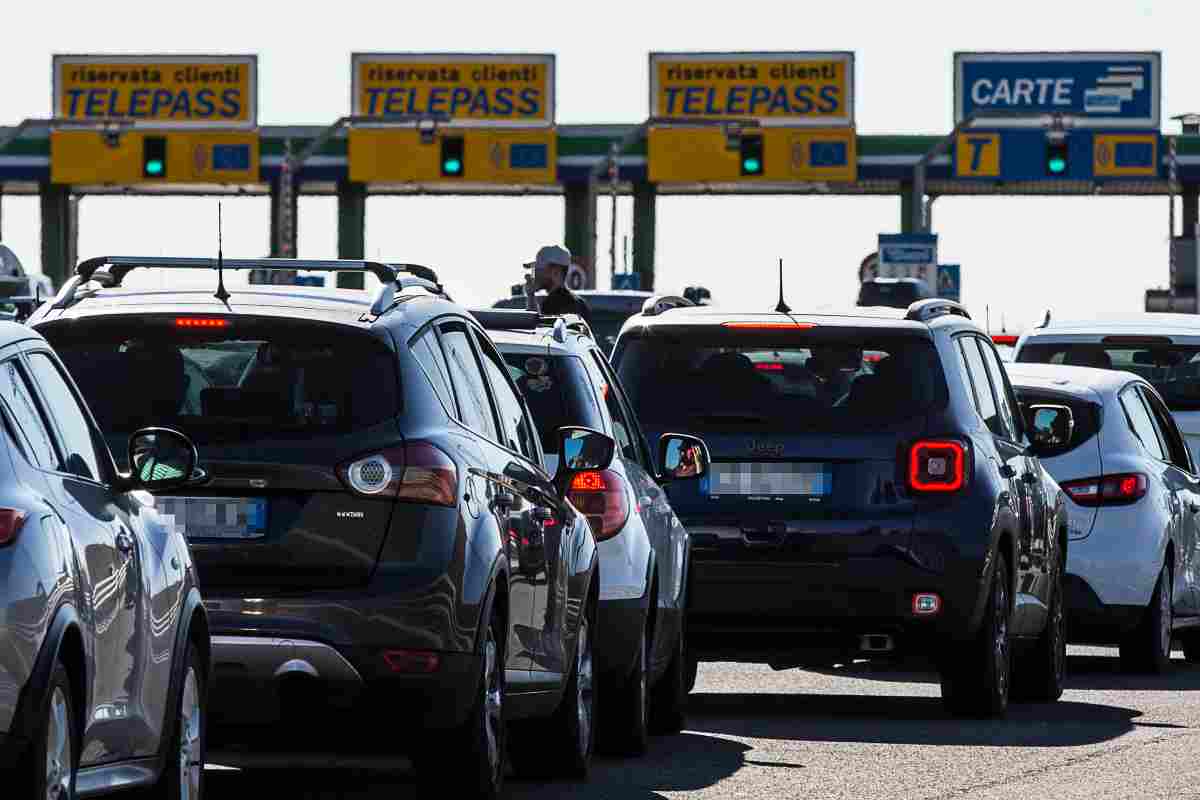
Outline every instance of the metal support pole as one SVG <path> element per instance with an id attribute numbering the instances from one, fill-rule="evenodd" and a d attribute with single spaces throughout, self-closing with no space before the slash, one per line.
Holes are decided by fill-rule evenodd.
<path id="1" fill-rule="evenodd" d="M 360 260 L 365 259 L 365 219 L 367 192 L 365 184 L 343 180 L 338 182 L 337 189 L 338 217 L 338 258 Z M 346 272 L 337 274 L 337 287 L 342 288 L 365 289 L 365 274 L 360 272 Z"/>
<path id="2" fill-rule="evenodd" d="M 617 271 L 616 239 L 617 235 L 618 195 L 618 185 L 619 171 L 617 158 L 618 154 L 617 146 L 614 142 L 610 147 L 608 172 L 611 203 L 610 248 L 610 284 Z"/>
<path id="3" fill-rule="evenodd" d="M 1193 183 L 1187 183 L 1182 186 L 1181 196 L 1182 200 L 1182 237 L 1194 239 L 1198 237 L 1198 230 L 1200 230 L 1200 185 Z"/>
<path id="4" fill-rule="evenodd" d="M 72 226 L 70 219 L 71 207 L 68 186 L 48 183 L 40 184 L 41 236 L 41 251 L 42 273 L 50 277 L 56 286 L 61 286 L 74 269 L 75 254 L 72 250 L 71 230 Z"/>
<path id="5" fill-rule="evenodd" d="M 919 211 L 913 212 L 914 203 L 919 208 L 919 203 L 916 199 L 919 195 L 915 193 L 912 181 L 901 181 L 900 186 L 901 214 L 901 233 L 909 234 L 921 231 L 920 227 L 914 227 L 914 222 L 918 219 Z"/>
<path id="6" fill-rule="evenodd" d="M 634 209 L 633 234 L 633 271 L 640 275 L 641 289 L 652 292 L 655 284 L 656 205 L 656 185 L 648 182 L 636 182 L 633 187 Z"/>
<path id="7" fill-rule="evenodd" d="M 564 184 L 564 243 L 571 252 L 576 262 L 581 265 L 589 276 L 588 288 L 595 288 L 596 249 L 597 232 L 596 227 L 596 200 L 595 183 L 591 181 L 572 181 Z"/>

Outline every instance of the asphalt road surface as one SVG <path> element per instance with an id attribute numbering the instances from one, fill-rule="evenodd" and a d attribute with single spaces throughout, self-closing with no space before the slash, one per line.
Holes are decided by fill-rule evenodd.
<path id="1" fill-rule="evenodd" d="M 1200 667 L 1186 665 L 1177 651 L 1171 674 L 1162 677 L 1123 675 L 1114 650 L 1072 647 L 1069 688 L 1060 702 L 1050 705 L 1015 705 L 1003 721 L 963 721 L 948 717 L 942 710 L 935 674 L 907 669 L 882 670 L 863 665 L 824 672 L 793 670 L 777 672 L 761 665 L 702 664 L 684 734 L 653 739 L 648 756 L 632 760 L 597 758 L 587 784 L 509 781 L 506 794 L 515 800 L 562 797 L 649 800 L 653 798 L 868 798 L 943 800 L 954 798 L 1029 798 L 1061 800 L 1127 798 L 1200 798 Z M 402 800 L 419 796 L 405 771 L 297 769 L 244 772 L 214 768 L 207 771 L 209 796 L 320 800 L 338 798 Z"/>

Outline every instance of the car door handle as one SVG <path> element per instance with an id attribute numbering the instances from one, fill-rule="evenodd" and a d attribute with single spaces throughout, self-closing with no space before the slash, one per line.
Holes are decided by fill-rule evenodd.
<path id="1" fill-rule="evenodd" d="M 115 540 L 117 549 L 122 553 L 128 555 L 132 553 L 134 548 L 132 540 L 126 533 L 122 532 L 117 535 Z"/>
<path id="2" fill-rule="evenodd" d="M 505 489 L 498 489 L 493 498 L 493 503 L 497 509 L 503 512 L 507 512 L 513 508 L 516 504 L 516 498 L 513 493 Z"/>
<path id="3" fill-rule="evenodd" d="M 1004 464 L 1000 466 L 999 473 L 1002 478 L 1007 479 L 1012 479 L 1016 473 L 1014 468 L 1008 464 Z"/>

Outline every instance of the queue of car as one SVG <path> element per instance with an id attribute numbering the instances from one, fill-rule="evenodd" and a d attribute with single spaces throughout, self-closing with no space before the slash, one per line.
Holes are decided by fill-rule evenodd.
<path id="1" fill-rule="evenodd" d="M 860 306 L 845 314 L 719 310 L 686 298 L 620 292 L 599 334 L 583 320 L 512 309 L 467 309 L 453 301 L 430 268 L 372 262 L 102 257 L 90 260 L 22 325 L 0 323 L 0 432 L 9 454 L 0 469 L 0 764 L 26 796 L 70 799 L 143 786 L 162 798 L 202 798 L 205 761 L 252 767 L 310 752 L 412 760 L 423 787 L 481 797 L 499 796 L 507 774 L 583 779 L 596 751 L 634 757 L 653 734 L 678 733 L 701 660 L 757 661 L 778 669 L 919 656 L 934 660 L 948 711 L 967 716 L 1001 716 L 1011 701 L 1055 702 L 1064 690 L 1067 641 L 1117 645 L 1130 669 L 1165 670 L 1174 638 L 1200 660 L 1200 484 L 1186 420 L 1199 347 L 1184 330 L 1041 328 L 1017 341 L 1011 364 L 960 304 L 931 297 L 897 308 Z M 209 270 L 218 288 L 225 267 L 373 272 L 378 292 L 279 286 L 144 291 L 122 285 L 131 270 Z"/>

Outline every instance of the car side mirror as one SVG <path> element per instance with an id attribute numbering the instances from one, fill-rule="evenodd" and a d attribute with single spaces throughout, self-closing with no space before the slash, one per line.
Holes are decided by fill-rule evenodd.
<path id="1" fill-rule="evenodd" d="M 591 429 L 575 426 L 565 426 L 558 429 L 559 449 L 560 454 L 557 478 L 582 471 L 607 469 L 611 464 L 615 453 L 616 443 L 611 437 Z"/>
<path id="2" fill-rule="evenodd" d="M 1055 450 L 1066 446 L 1071 440 L 1074 428 L 1073 413 L 1069 407 L 1061 405 L 1040 404 L 1029 406 L 1027 412 L 1031 443 L 1035 451 L 1042 452 Z"/>
<path id="3" fill-rule="evenodd" d="M 711 460 L 706 443 L 700 438 L 683 434 L 667 433 L 660 436 L 658 451 L 658 472 L 660 479 L 664 482 L 699 478 L 708 473 Z"/>
<path id="4" fill-rule="evenodd" d="M 198 459 L 197 449 L 190 439 L 178 431 L 166 428 L 149 427 L 140 429 L 131 435 L 128 445 L 128 461 L 131 470 L 130 479 L 134 487 L 152 491 L 158 491 L 180 487 L 191 482 L 199 476 L 196 467 Z"/>

